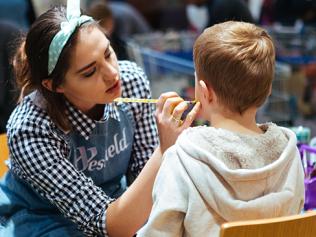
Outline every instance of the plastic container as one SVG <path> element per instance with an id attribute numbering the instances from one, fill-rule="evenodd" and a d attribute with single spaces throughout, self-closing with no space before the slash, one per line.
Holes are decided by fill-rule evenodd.
<path id="1" fill-rule="evenodd" d="M 307 145 L 304 144 L 300 146 L 300 153 L 302 158 L 302 162 L 304 169 L 305 177 L 304 181 L 305 189 L 305 199 L 304 208 L 305 210 L 314 209 L 316 208 L 316 163 L 311 161 L 310 156 L 308 155 L 315 154 L 316 154 L 316 148 L 311 147 Z"/>
<path id="2" fill-rule="evenodd" d="M 296 134 L 297 140 L 299 144 L 309 144 L 310 140 L 311 133 L 311 129 L 307 127 L 299 126 L 297 127 L 291 127 L 291 130 Z"/>

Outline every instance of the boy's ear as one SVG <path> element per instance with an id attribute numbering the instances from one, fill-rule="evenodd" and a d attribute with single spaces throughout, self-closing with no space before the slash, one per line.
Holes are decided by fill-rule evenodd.
<path id="1" fill-rule="evenodd" d="M 52 85 L 52 79 L 48 78 L 49 79 L 44 79 L 42 82 L 43 87 L 44 87 L 48 90 L 52 92 L 53 92 Z M 64 92 L 63 91 L 62 87 L 57 87 L 56 90 L 56 92 L 60 93 Z"/>
<path id="2" fill-rule="evenodd" d="M 201 95 L 205 101 L 210 102 L 213 100 L 213 94 L 211 90 L 210 89 L 203 80 L 199 80 L 199 83 Z"/>
<path id="3" fill-rule="evenodd" d="M 271 84 L 269 89 L 269 93 L 268 96 L 270 96 L 272 92 L 272 84 Z"/>

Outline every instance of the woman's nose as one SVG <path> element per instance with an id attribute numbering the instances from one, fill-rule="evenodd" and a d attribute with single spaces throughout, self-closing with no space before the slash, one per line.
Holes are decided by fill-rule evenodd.
<path id="1" fill-rule="evenodd" d="M 102 69 L 102 72 L 104 80 L 112 80 L 116 78 L 117 78 L 119 73 L 117 68 L 115 66 L 108 62 L 105 62 Z"/>

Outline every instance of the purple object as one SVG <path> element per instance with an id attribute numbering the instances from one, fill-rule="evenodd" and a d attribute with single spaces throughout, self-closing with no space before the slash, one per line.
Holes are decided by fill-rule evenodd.
<path id="1" fill-rule="evenodd" d="M 316 177 L 309 179 L 305 178 L 304 182 L 305 186 L 305 198 L 304 209 L 307 210 L 316 208 Z"/>
<path id="2" fill-rule="evenodd" d="M 316 164 L 306 157 L 306 153 L 311 153 L 316 154 L 316 148 L 308 146 L 308 145 L 303 144 L 299 146 L 299 149 L 301 156 L 304 169 L 305 177 L 304 181 L 305 187 L 305 201 L 304 208 L 305 210 L 312 209 L 316 208 L 316 176 L 314 177 L 311 176 L 312 172 L 316 169 Z"/>

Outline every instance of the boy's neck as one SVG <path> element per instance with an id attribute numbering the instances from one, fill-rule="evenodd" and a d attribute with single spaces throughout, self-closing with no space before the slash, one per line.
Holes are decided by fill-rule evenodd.
<path id="1" fill-rule="evenodd" d="M 244 134 L 253 135 L 261 134 L 264 132 L 257 126 L 256 119 L 256 109 L 249 109 L 246 111 L 241 115 L 238 113 L 226 112 L 222 112 L 214 113 L 210 116 L 210 120 L 211 126 L 215 127 L 216 128 L 222 128 L 230 131 Z"/>

